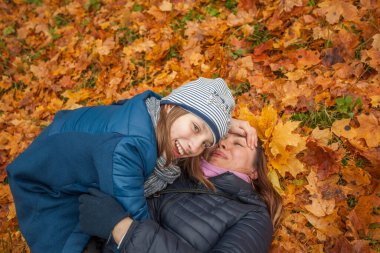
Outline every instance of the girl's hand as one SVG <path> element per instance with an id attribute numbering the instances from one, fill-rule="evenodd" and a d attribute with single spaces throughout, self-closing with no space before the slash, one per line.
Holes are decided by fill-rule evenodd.
<path id="1" fill-rule="evenodd" d="M 256 129 L 251 126 L 250 125 L 247 121 L 238 120 L 233 118 L 231 121 L 231 126 L 229 130 L 229 133 L 237 134 L 246 137 L 248 147 L 252 149 L 256 148 L 258 139 Z"/>

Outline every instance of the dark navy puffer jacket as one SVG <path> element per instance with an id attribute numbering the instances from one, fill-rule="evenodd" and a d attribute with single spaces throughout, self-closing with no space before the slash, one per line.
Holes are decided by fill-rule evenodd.
<path id="1" fill-rule="evenodd" d="M 134 221 L 120 246 L 121 252 L 157 253 L 189 253 L 202 252 L 251 253 L 268 252 L 271 244 L 273 228 L 266 206 L 262 200 L 249 184 L 228 172 L 210 179 L 219 191 L 235 196 L 236 200 L 217 195 L 190 193 L 170 193 L 162 194 L 149 200 L 149 205 L 154 220 Z M 198 188 L 202 186 L 182 177 L 167 189 L 181 189 Z"/>

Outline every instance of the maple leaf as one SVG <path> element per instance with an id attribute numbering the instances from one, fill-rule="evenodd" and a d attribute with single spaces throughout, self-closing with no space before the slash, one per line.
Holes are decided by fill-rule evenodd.
<path id="1" fill-rule="evenodd" d="M 361 138 L 365 139 L 366 143 L 369 148 L 374 148 L 379 146 L 380 144 L 380 133 L 379 129 L 380 127 L 379 123 L 377 119 L 373 114 L 369 113 L 367 114 L 361 114 L 357 116 L 357 119 L 360 125 L 356 130 L 357 134 L 357 138 Z"/>
<path id="2" fill-rule="evenodd" d="M 331 140 L 332 136 L 331 130 L 326 128 L 327 129 L 320 130 L 318 127 L 312 130 L 311 137 L 316 140 L 319 145 L 328 146 L 329 141 Z"/>
<path id="3" fill-rule="evenodd" d="M 380 222 L 379 221 L 377 216 L 378 210 L 379 205 L 380 207 L 380 198 L 377 194 L 380 192 L 380 188 L 378 185 L 372 194 L 368 196 L 364 196 L 360 197 L 356 206 L 350 213 L 348 217 L 356 230 L 362 232 L 366 235 L 369 235 L 369 232 L 373 233 L 375 230 L 379 231 L 380 229 L 379 227 L 372 228 L 368 225 Z"/>
<path id="4" fill-rule="evenodd" d="M 164 1 L 160 4 L 159 8 L 161 11 L 168 12 L 172 10 L 172 3 L 171 3 L 168 1 Z"/>
<path id="5" fill-rule="evenodd" d="M 318 230 L 322 232 L 322 233 L 331 237 L 338 237 L 338 236 L 343 234 L 339 226 L 339 224 L 338 220 L 339 220 L 338 216 L 335 212 L 330 215 L 323 217 L 317 217 L 311 214 L 306 213 L 302 213 L 310 223 Z"/>
<path id="6" fill-rule="evenodd" d="M 317 51 L 313 51 L 305 49 L 300 49 L 289 53 L 289 57 L 291 57 L 298 67 L 299 68 L 307 68 L 317 64 L 320 62 L 320 53 Z"/>
<path id="7" fill-rule="evenodd" d="M 282 105 L 285 107 L 290 106 L 295 107 L 297 104 L 300 96 L 303 95 L 308 95 L 306 94 L 305 94 L 305 90 L 301 89 L 295 81 L 290 81 L 283 84 L 283 94 L 281 104 Z"/>
<path id="8" fill-rule="evenodd" d="M 253 21 L 253 15 L 250 13 L 246 11 L 242 10 L 238 10 L 238 11 L 236 14 L 232 13 L 227 17 L 227 25 L 232 27 L 235 26 L 244 25 Z M 248 25 L 247 27 L 249 27 Z"/>
<path id="9" fill-rule="evenodd" d="M 318 179 L 316 174 L 312 169 L 311 171 L 307 177 L 308 185 L 304 186 L 309 192 L 311 196 L 310 199 L 312 200 L 312 204 L 304 206 L 306 210 L 307 210 L 314 215 L 318 217 L 321 217 L 332 214 L 334 211 L 335 204 L 335 200 L 333 199 L 323 199 L 322 195 L 318 189 L 317 186 Z"/>
<path id="10" fill-rule="evenodd" d="M 380 50 L 380 34 L 376 34 L 371 38 L 373 38 L 372 47 L 378 50 Z"/>
<path id="11" fill-rule="evenodd" d="M 97 52 L 101 55 L 106 55 L 110 54 L 111 50 L 115 47 L 115 42 L 113 38 L 111 37 L 112 38 L 107 38 L 104 42 L 101 40 L 96 40 Z"/>
<path id="12" fill-rule="evenodd" d="M 312 139 L 308 139 L 306 146 L 308 148 L 304 157 L 302 157 L 302 161 L 309 166 L 313 166 L 317 168 L 317 174 L 319 179 L 323 180 L 327 178 L 332 174 L 339 172 L 339 165 L 338 161 L 341 161 L 342 155 L 338 153 L 333 151 L 330 147 L 323 146 L 319 146 L 316 141 Z"/>
<path id="13" fill-rule="evenodd" d="M 338 23 L 341 16 L 342 16 L 347 20 L 354 20 L 356 16 L 357 18 L 358 12 L 358 11 L 356 7 L 350 3 L 345 2 L 341 1 L 326 1 L 318 4 L 318 7 L 320 7 L 320 11 L 326 16 L 326 20 L 331 24 L 333 24 Z"/>
<path id="14" fill-rule="evenodd" d="M 302 69 L 297 69 L 293 72 L 288 72 L 284 75 L 288 77 L 288 80 L 293 81 L 297 81 L 305 77 L 306 73 L 306 71 Z"/>
<path id="15" fill-rule="evenodd" d="M 296 178 L 298 174 L 303 172 L 307 170 L 305 169 L 304 165 L 296 158 L 296 153 L 290 153 L 288 152 L 280 156 L 273 158 L 269 155 L 269 164 L 278 171 L 281 175 L 281 176 L 285 177 L 286 173 L 287 172 L 288 172 L 295 178 Z"/>
<path id="16" fill-rule="evenodd" d="M 303 4 L 302 0 L 281 0 L 279 4 L 279 5 L 285 12 L 289 12 L 296 6 L 302 6 Z"/>
<path id="17" fill-rule="evenodd" d="M 260 139 L 264 140 L 268 140 L 272 133 L 274 126 L 276 125 L 278 116 L 277 117 L 277 112 L 273 107 L 269 105 L 263 108 L 260 115 L 258 116 L 254 116 L 249 110 L 246 106 L 242 105 L 240 108 L 239 113 L 240 111 L 239 117 L 240 119 L 248 121 L 251 125 L 251 126 L 255 127 L 258 135 Z"/>
<path id="18" fill-rule="evenodd" d="M 363 138 L 369 148 L 374 148 L 380 145 L 380 132 L 376 130 L 379 129 L 379 123 L 376 117 L 373 114 L 369 113 L 367 114 L 360 114 L 357 118 L 359 122 L 360 126 L 358 128 L 354 128 L 349 125 L 351 119 L 344 119 L 334 122 L 331 129 L 336 135 L 341 136 L 348 139 L 351 143 L 355 143 L 357 144 L 360 138 Z"/>
<path id="19" fill-rule="evenodd" d="M 274 128 L 272 136 L 272 140 L 269 145 L 272 155 L 275 156 L 286 152 L 286 147 L 289 146 L 298 146 L 299 142 L 301 142 L 302 138 L 299 135 L 291 133 L 299 126 L 300 122 L 294 121 L 295 122 L 288 121 L 284 124 L 280 120 L 277 125 Z"/>
<path id="20" fill-rule="evenodd" d="M 277 174 L 275 170 L 270 170 L 267 175 L 272 184 L 275 189 L 279 194 L 284 195 L 284 192 L 280 185 L 279 179 Z"/>

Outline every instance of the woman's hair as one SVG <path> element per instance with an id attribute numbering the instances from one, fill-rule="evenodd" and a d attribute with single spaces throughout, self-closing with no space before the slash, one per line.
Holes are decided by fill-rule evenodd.
<path id="1" fill-rule="evenodd" d="M 268 173 L 267 160 L 262 146 L 262 142 L 258 139 L 258 144 L 256 150 L 256 157 L 254 162 L 254 166 L 257 170 L 258 175 L 257 179 L 251 181 L 254 188 L 260 195 L 263 199 L 267 206 L 274 228 L 278 226 L 282 210 L 282 198 L 278 192 L 274 188 L 267 175 Z"/>
<path id="2" fill-rule="evenodd" d="M 279 194 L 274 188 L 267 175 L 268 173 L 268 169 L 266 161 L 267 160 L 262 146 L 262 142 L 258 139 L 258 144 L 256 150 L 256 155 L 253 166 L 257 169 L 258 175 L 257 179 L 252 181 L 252 185 L 253 187 L 263 199 L 267 206 L 274 228 L 278 226 L 280 220 L 282 209 L 282 198 Z M 203 173 L 200 168 L 200 157 L 190 158 L 183 162 L 182 165 L 188 175 L 193 175 L 192 177 L 200 182 L 210 189 L 215 190 L 215 186 L 206 178 L 204 177 Z M 203 156 L 207 161 L 212 150 L 213 149 L 207 149 L 203 154 Z"/>

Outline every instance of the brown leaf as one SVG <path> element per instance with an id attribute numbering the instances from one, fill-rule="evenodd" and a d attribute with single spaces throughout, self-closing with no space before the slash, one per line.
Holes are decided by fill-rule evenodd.
<path id="1" fill-rule="evenodd" d="M 335 47 L 333 48 L 329 48 L 323 51 L 322 56 L 322 64 L 328 67 L 329 67 L 337 63 L 341 63 L 345 61 L 344 60 L 339 49 L 340 48 Z"/>
<path id="2" fill-rule="evenodd" d="M 380 191 L 380 186 L 378 186 L 372 194 L 368 196 L 364 196 L 360 197 L 356 206 L 350 213 L 348 217 L 354 226 L 357 231 L 363 236 L 367 236 L 371 234 L 378 233 L 380 229 L 378 226 L 371 227 L 370 225 L 379 222 L 378 215 L 378 208 L 380 205 L 380 197 L 377 195 Z"/>
<path id="3" fill-rule="evenodd" d="M 317 142 L 312 139 L 308 139 L 306 146 L 307 150 L 304 157 L 301 158 L 302 161 L 309 166 L 317 167 L 317 175 L 320 180 L 323 180 L 327 178 L 331 175 L 339 171 L 339 163 L 341 159 L 341 155 L 334 151 L 330 148 L 325 146 L 319 146 Z"/>

